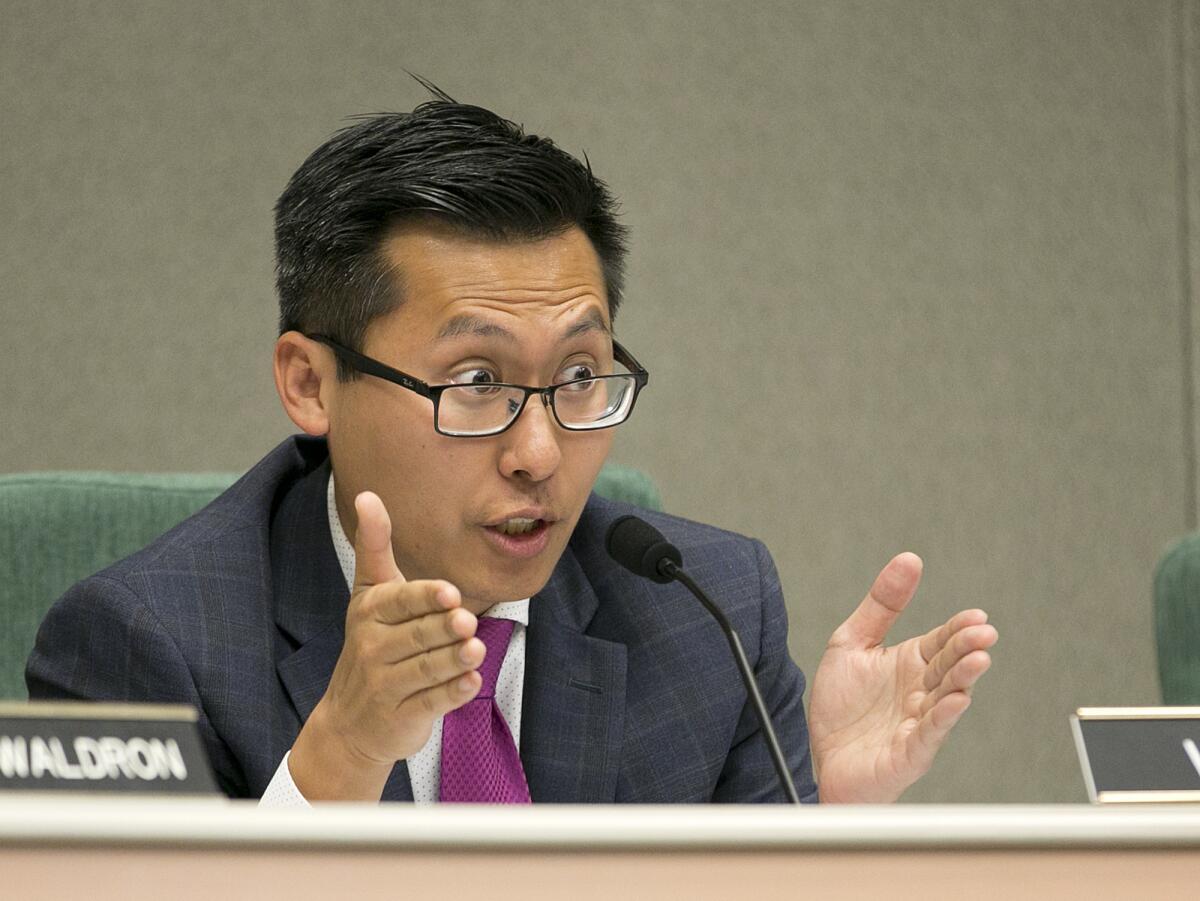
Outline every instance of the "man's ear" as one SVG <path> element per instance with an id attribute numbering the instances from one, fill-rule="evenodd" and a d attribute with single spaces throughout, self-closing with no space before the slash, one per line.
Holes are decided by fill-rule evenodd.
<path id="1" fill-rule="evenodd" d="M 330 349 L 296 331 L 287 331 L 278 338 L 274 353 L 274 377 L 276 388 L 286 413 L 293 422 L 308 435 L 320 436 L 328 433 L 330 424 L 329 404 L 337 384 L 335 359 Z"/>

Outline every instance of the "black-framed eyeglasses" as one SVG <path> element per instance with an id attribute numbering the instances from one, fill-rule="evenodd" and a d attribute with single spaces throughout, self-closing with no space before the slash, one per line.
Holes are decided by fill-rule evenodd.
<path id="1" fill-rule="evenodd" d="M 499 434 L 511 427 L 521 414 L 530 396 L 538 395 L 562 428 L 573 431 L 599 430 L 619 425 L 629 418 L 639 393 L 648 384 L 649 374 L 617 341 L 613 340 L 613 359 L 629 372 L 576 379 L 539 388 L 498 382 L 432 385 L 343 345 L 326 335 L 312 334 L 306 337 L 326 345 L 340 358 L 358 372 L 386 380 L 430 399 L 434 409 L 434 428 L 440 434 L 452 437 L 484 437 Z"/>

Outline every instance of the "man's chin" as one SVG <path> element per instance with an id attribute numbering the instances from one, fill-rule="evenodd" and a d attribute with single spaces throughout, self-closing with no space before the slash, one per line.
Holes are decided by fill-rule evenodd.
<path id="1" fill-rule="evenodd" d="M 466 606 L 479 613 L 496 604 L 530 598 L 542 590 L 548 582 L 555 566 L 541 560 L 521 561 L 521 567 L 512 566 L 500 568 L 480 567 L 489 571 L 484 574 L 477 570 L 458 584 Z"/>

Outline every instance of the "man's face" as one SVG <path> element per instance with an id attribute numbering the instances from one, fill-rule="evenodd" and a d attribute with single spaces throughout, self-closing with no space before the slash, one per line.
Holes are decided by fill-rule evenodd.
<path id="1" fill-rule="evenodd" d="M 612 441 L 612 430 L 564 431 L 538 397 L 531 397 L 515 424 L 498 436 L 468 438 L 446 437 L 435 432 L 431 400 L 383 380 L 360 375 L 354 382 L 337 384 L 329 408 L 329 435 L 339 514 L 351 535 L 354 527 L 353 498 L 363 489 L 380 495 L 391 517 L 396 562 L 406 579 L 445 579 L 458 586 L 468 606 L 480 612 L 495 603 L 531 596 L 545 585 L 569 538 Z M 592 373 L 613 372 L 609 313 L 599 259 L 586 236 L 578 229 L 537 242 L 491 243 L 428 228 L 398 231 L 384 243 L 384 253 L 401 273 L 404 300 L 397 309 L 371 323 L 362 352 L 433 385 L 490 380 L 541 387 Z"/>

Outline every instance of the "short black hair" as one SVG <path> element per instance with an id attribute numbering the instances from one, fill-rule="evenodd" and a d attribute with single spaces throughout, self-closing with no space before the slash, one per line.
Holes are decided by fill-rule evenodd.
<path id="1" fill-rule="evenodd" d="M 310 155 L 292 177 L 276 205 L 275 236 L 280 329 L 325 334 L 360 351 L 369 322 L 395 308 L 402 300 L 380 249 L 388 235 L 404 224 L 429 222 L 487 240 L 506 241 L 539 240 L 578 226 L 588 238 L 600 259 L 611 317 L 615 316 L 622 294 L 627 231 L 616 219 L 617 204 L 604 183 L 593 175 L 585 154 L 584 163 L 557 147 L 551 140 L 524 132 L 522 127 L 482 107 L 457 103 L 434 87 L 436 99 L 417 106 L 412 112 L 372 115 L 340 131 Z M 339 378 L 352 378 L 354 374 L 339 361 Z"/>

